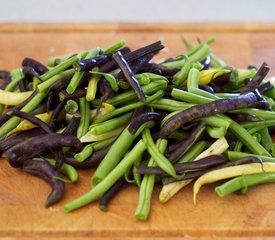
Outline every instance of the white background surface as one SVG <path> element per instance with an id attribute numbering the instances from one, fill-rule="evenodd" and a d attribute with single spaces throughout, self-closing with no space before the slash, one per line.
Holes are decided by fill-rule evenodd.
<path id="1" fill-rule="evenodd" d="M 135 22 L 140 21 L 144 22 L 151 21 L 244 21 L 275 21 L 275 0 L 113 0 L 49 0 L 45 1 L 35 0 L 0 0 L 0 22 L 58 22 L 73 22 L 77 21 L 81 22 L 94 21 L 92 22 L 103 21 L 109 22 L 114 21 L 130 21 Z"/>

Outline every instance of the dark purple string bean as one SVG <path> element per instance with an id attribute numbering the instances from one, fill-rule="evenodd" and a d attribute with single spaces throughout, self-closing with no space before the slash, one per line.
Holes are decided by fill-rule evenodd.
<path id="1" fill-rule="evenodd" d="M 117 194 L 125 185 L 127 183 L 125 179 L 123 178 L 119 180 L 109 189 L 109 190 L 104 193 L 99 202 L 100 209 L 103 211 L 107 211 L 108 210 L 108 206 L 111 201 Z"/>
<path id="2" fill-rule="evenodd" d="M 113 58 L 116 62 L 120 68 L 124 76 L 134 91 L 137 95 L 139 99 L 145 99 L 145 96 L 140 85 L 138 81 L 135 77 L 128 63 L 119 50 L 118 52 L 113 55 Z"/>
<path id="3" fill-rule="evenodd" d="M 23 67 L 32 67 L 35 71 L 36 72 L 40 75 L 41 75 L 47 72 L 48 70 L 48 68 L 41 63 L 36 60 L 27 57 L 23 59 L 22 64 Z"/>
<path id="4" fill-rule="evenodd" d="M 51 186 L 52 190 L 47 199 L 44 207 L 48 207 L 60 201 L 60 199 L 64 196 L 65 190 L 65 185 L 64 181 L 60 180 L 63 176 L 57 171 L 48 163 L 46 161 L 40 160 L 27 160 L 23 163 L 22 170 L 36 176 L 37 176 L 44 180 Z"/>
<path id="5" fill-rule="evenodd" d="M 195 121 L 203 117 L 219 113 L 224 113 L 234 109 L 245 108 L 249 107 L 253 104 L 258 101 L 258 97 L 256 93 L 252 92 L 244 94 L 228 99 L 221 99 L 210 102 L 209 103 L 201 104 L 191 107 L 176 114 L 164 123 L 160 131 L 160 138 L 167 138 L 171 133 L 185 125 L 186 123 Z"/>

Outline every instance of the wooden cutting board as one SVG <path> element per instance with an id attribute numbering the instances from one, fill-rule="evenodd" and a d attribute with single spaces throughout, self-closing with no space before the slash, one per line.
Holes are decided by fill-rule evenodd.
<path id="1" fill-rule="evenodd" d="M 11 239 L 61 239 L 66 237 L 70 239 L 86 239 L 91 237 L 101 239 L 146 239 L 150 237 L 156 239 L 162 238 L 169 239 L 181 238 L 210 239 L 215 238 L 220 239 L 229 237 L 237 239 L 243 237 L 247 239 L 262 239 L 275 236 L 275 184 L 268 184 L 253 188 L 246 195 L 240 196 L 233 194 L 223 199 L 219 198 L 214 191 L 214 184 L 203 187 L 198 197 L 196 207 L 192 201 L 192 186 L 187 187 L 180 192 L 166 204 L 159 203 L 158 198 L 160 188 L 155 188 L 150 217 L 147 222 L 139 222 L 134 216 L 138 195 L 137 187 L 126 187 L 113 201 L 108 212 L 100 212 L 97 202 L 69 214 L 64 213 L 62 208 L 64 204 L 89 190 L 91 171 L 80 171 L 80 178 L 77 184 L 67 186 L 65 198 L 58 204 L 46 210 L 43 206 L 44 202 L 50 190 L 46 183 L 39 179 L 9 167 L 5 159 L 0 159 L 0 237 Z M 97 46 L 104 47 L 120 39 L 124 39 L 132 50 L 161 39 L 167 48 L 159 54 L 158 58 L 171 57 L 186 51 L 180 37 L 184 36 L 191 41 L 196 41 L 196 37 L 202 40 L 215 35 L 217 40 L 212 47 L 214 53 L 222 58 L 230 65 L 241 67 L 245 67 L 250 64 L 258 66 L 265 60 L 271 67 L 270 76 L 275 74 L 275 24 L 229 23 L 222 23 L 196 24 L 192 23 L 162 24 L 123 24 L 4 24 L 0 25 L 0 68 L 10 70 L 20 66 L 22 59 L 27 56 L 46 62 L 48 56 L 76 52 Z"/>

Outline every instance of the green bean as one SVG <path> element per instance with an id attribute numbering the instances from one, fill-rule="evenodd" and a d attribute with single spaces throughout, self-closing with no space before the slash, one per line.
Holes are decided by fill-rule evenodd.
<path id="1" fill-rule="evenodd" d="M 177 178 L 177 175 L 174 168 L 172 164 L 158 149 L 155 144 L 153 140 L 149 129 L 147 128 L 146 127 L 142 133 L 142 138 L 145 144 L 148 151 L 153 158 L 156 162 L 159 167 L 165 172 L 170 175 L 176 178 Z M 166 139 L 162 139 L 162 141 L 164 141 L 168 143 Z"/>
<path id="2" fill-rule="evenodd" d="M 85 135 L 88 131 L 89 127 L 90 113 L 90 108 L 89 103 L 90 102 L 86 101 L 85 97 L 83 97 L 79 99 L 80 105 L 80 110 L 81 116 L 80 123 L 77 129 L 77 137 L 80 138 Z"/>
<path id="3" fill-rule="evenodd" d="M 275 125 L 275 120 L 268 120 L 264 121 L 250 122 L 248 122 L 240 123 L 241 126 L 245 128 L 259 127 L 261 128 L 273 126 Z"/>
<path id="4" fill-rule="evenodd" d="M 119 86 L 117 81 L 115 77 L 111 74 L 110 73 L 106 73 L 95 71 L 91 71 L 89 72 L 95 75 L 103 76 L 105 80 L 107 80 L 109 83 L 113 91 L 117 92 L 119 90 Z"/>
<path id="5" fill-rule="evenodd" d="M 267 127 L 265 127 L 261 129 L 260 128 L 259 132 L 261 136 L 261 140 L 260 142 L 263 146 L 264 148 L 265 146 L 266 150 L 270 152 L 271 150 L 271 146 L 272 148 L 273 143 L 272 139 L 270 135 Z"/>
<path id="6" fill-rule="evenodd" d="M 239 93 L 216 93 L 215 96 L 222 98 L 230 98 L 234 97 L 239 96 Z"/>
<path id="7" fill-rule="evenodd" d="M 187 103 L 178 101 L 171 99 L 166 98 L 162 98 L 151 102 L 148 104 L 149 106 L 155 108 L 153 109 L 158 109 L 167 111 L 172 112 L 177 111 L 181 111 L 188 108 L 192 106 L 194 106 L 194 104 Z"/>
<path id="8" fill-rule="evenodd" d="M 39 91 L 40 92 L 46 92 L 49 88 L 54 82 L 58 81 L 58 80 L 71 75 L 74 74 L 75 70 L 73 69 L 69 69 L 67 70 L 66 70 L 55 75 L 43 82 L 38 85 L 37 88 Z"/>
<path id="9" fill-rule="evenodd" d="M 126 44 L 124 40 L 120 40 L 108 46 L 104 49 L 103 50 L 103 54 L 113 53 L 120 49 L 121 48 Z"/>
<path id="10" fill-rule="evenodd" d="M 239 71 L 238 76 L 238 81 L 241 82 L 245 81 L 246 79 L 253 78 L 257 72 L 257 70 L 253 68 L 251 69 L 246 69 L 243 71 Z"/>
<path id="11" fill-rule="evenodd" d="M 13 91 L 17 86 L 18 88 L 18 84 L 24 77 L 24 73 L 23 75 L 22 69 L 16 69 L 12 71 L 11 70 L 10 76 L 11 74 L 12 80 L 6 87 L 5 90 L 8 91 Z"/>
<path id="12" fill-rule="evenodd" d="M 117 106 L 115 105 L 127 104 L 132 101 L 136 101 L 137 99 L 137 97 L 133 90 L 132 92 L 132 90 L 116 95 L 113 97 L 107 100 L 106 102 L 112 105 Z M 161 90 L 163 90 L 167 88 L 168 80 L 157 80 L 151 82 L 147 85 L 142 86 L 142 91 L 143 89 L 144 94 L 149 95 L 153 94 L 158 91 Z"/>
<path id="13" fill-rule="evenodd" d="M 178 140 L 182 140 L 187 138 L 188 137 L 188 133 L 185 132 L 181 130 L 180 130 L 173 132 L 169 137 L 169 138 Z"/>
<path id="14" fill-rule="evenodd" d="M 142 155 L 146 148 L 146 147 L 142 140 L 140 140 L 126 156 L 120 161 L 116 167 L 112 169 L 110 173 L 101 181 L 88 192 L 69 203 L 65 204 L 64 209 L 65 212 L 69 212 L 88 204 L 102 196 L 104 192 L 106 192 L 116 181 L 122 177 L 124 173 L 125 173 L 138 157 Z"/>
<path id="15" fill-rule="evenodd" d="M 106 140 L 112 137 L 116 137 L 121 134 L 121 133 L 124 129 L 124 125 L 123 127 L 118 128 L 114 130 L 108 132 L 100 135 L 94 135 L 89 132 L 88 132 L 83 136 L 80 139 L 81 142 L 96 142 Z"/>
<path id="16" fill-rule="evenodd" d="M 204 43 L 200 44 L 200 45 L 189 52 L 188 55 L 190 62 L 198 62 L 196 61 L 200 62 L 201 61 L 209 55 L 210 53 L 209 45 L 207 43 Z"/>
<path id="17" fill-rule="evenodd" d="M 190 92 L 190 88 L 198 88 L 200 79 L 200 72 L 195 68 L 191 68 L 188 74 L 187 82 L 187 86 L 188 92 Z"/>
<path id="18" fill-rule="evenodd" d="M 247 175 L 236 177 L 219 186 L 215 188 L 215 192 L 221 197 L 224 197 L 229 194 L 236 191 L 241 190 L 242 193 L 246 193 L 248 191 L 249 187 L 269 182 L 275 182 L 275 173 L 272 173 L 268 172 L 266 173 L 262 173 Z"/>
<path id="19" fill-rule="evenodd" d="M 252 115 L 259 118 L 263 120 L 274 120 L 275 116 L 275 112 L 271 111 L 267 111 L 259 109 L 253 108 L 246 108 L 244 109 L 233 110 L 229 112 L 231 113 L 242 113 Z"/>
<path id="20" fill-rule="evenodd" d="M 84 74 L 84 71 L 77 71 L 77 68 L 74 69 L 76 70 L 69 84 L 66 89 L 67 93 L 69 94 L 73 94 L 82 78 Z M 95 48 L 87 54 L 84 58 L 85 59 L 96 57 L 99 54 L 100 50 L 99 48 Z M 81 57 L 79 60 L 82 59 Z"/>
<path id="21" fill-rule="evenodd" d="M 75 101 L 71 99 L 69 99 L 66 103 L 65 107 L 64 108 L 67 113 L 72 114 L 76 113 L 78 110 L 78 103 Z"/>
<path id="22" fill-rule="evenodd" d="M 270 153 L 259 143 L 253 138 L 249 132 L 240 125 L 234 121 L 229 118 L 227 119 L 231 121 L 230 123 L 229 130 L 235 134 L 250 150 L 253 153 L 259 155 L 270 156 Z"/>
<path id="23" fill-rule="evenodd" d="M 271 153 L 271 154 L 274 158 L 275 154 L 275 143 L 273 143 L 271 147 L 271 151 L 270 149 Z"/>
<path id="24" fill-rule="evenodd" d="M 176 85 L 177 86 L 181 85 L 187 80 L 189 71 L 190 71 L 191 65 L 189 58 L 187 56 L 183 56 L 185 57 L 185 61 L 184 61 L 180 71 L 176 73 L 173 77 L 172 83 Z"/>
<path id="25" fill-rule="evenodd" d="M 150 211 L 152 195 L 154 186 L 155 179 L 155 175 L 145 174 L 142 180 L 141 185 L 139 191 L 139 198 L 137 207 L 135 212 L 135 216 L 140 220 L 143 221 L 147 220 Z M 167 147 L 167 142 L 163 141 L 159 138 L 156 143 L 156 145 L 159 150 L 162 154 L 164 153 Z M 152 167 L 157 166 L 157 165 L 153 158 L 151 157 L 148 163 L 148 167 Z"/>
<path id="26" fill-rule="evenodd" d="M 66 69 L 72 66 L 73 64 L 74 63 L 82 58 L 86 53 L 82 54 L 78 54 L 69 58 L 56 66 L 48 71 L 42 75 L 40 77 L 41 81 L 45 81 L 64 71 Z"/>
<path id="27" fill-rule="evenodd" d="M 78 153 L 74 155 L 74 157 L 77 161 L 82 162 L 92 155 L 92 154 L 94 150 L 93 145 L 94 147 L 94 143 L 93 143 L 86 145 L 81 152 Z"/>
<path id="28" fill-rule="evenodd" d="M 84 161 L 85 160 L 89 157 L 91 156 L 94 151 L 98 151 L 106 147 L 116 139 L 116 135 L 115 137 L 111 137 L 107 139 L 100 141 L 89 144 L 84 147 L 82 151 L 74 155 L 74 158 L 80 162 Z"/>
<path id="29" fill-rule="evenodd" d="M 108 152 L 97 168 L 93 175 L 91 179 L 92 185 L 93 187 L 99 184 L 110 172 L 121 160 L 122 158 L 130 148 L 134 141 L 146 125 L 142 125 L 136 133 L 137 134 L 133 134 L 129 132 L 128 127 L 124 129 L 122 133 L 121 133 L 113 144 Z"/>
<path id="30" fill-rule="evenodd" d="M 208 44 L 206 43 L 202 43 L 204 44 L 201 44 L 192 49 L 187 55 L 190 61 L 191 62 L 202 61 L 206 56 L 210 54 L 210 50 Z M 175 68 L 182 67 L 184 63 L 185 59 L 186 58 L 183 58 L 181 59 L 165 63 L 162 63 L 163 66 L 170 68 Z"/>
<path id="31" fill-rule="evenodd" d="M 132 112 L 128 112 L 130 113 L 127 113 L 115 118 L 110 118 L 112 119 L 99 123 L 97 123 L 90 125 L 89 130 L 90 133 L 93 134 L 98 135 L 111 131 L 127 124 L 131 118 Z"/>
<path id="32" fill-rule="evenodd" d="M 139 107 L 141 107 L 148 104 L 153 101 L 157 99 L 160 99 L 163 95 L 163 91 L 161 90 L 159 90 L 151 96 L 146 98 L 146 100 L 144 101 L 140 101 L 129 104 L 120 108 L 116 109 L 113 111 L 102 116 L 94 121 L 93 123 L 100 123 L 108 120 L 112 118 L 121 114 L 126 113 L 135 109 Z"/>
<path id="33" fill-rule="evenodd" d="M 50 67 L 54 67 L 62 62 L 63 62 L 68 59 L 71 55 L 72 54 L 64 54 L 66 55 L 55 56 L 49 57 L 47 63 L 48 66 Z"/>
<path id="34" fill-rule="evenodd" d="M 189 162 L 187 161 L 192 161 L 202 152 L 205 147 L 206 147 L 207 143 L 206 141 L 199 141 L 195 143 L 194 142 L 194 146 L 193 144 L 188 151 L 178 160 L 178 163 Z"/>
<path id="35" fill-rule="evenodd" d="M 146 73 L 140 73 L 135 75 L 136 79 L 138 80 L 141 85 L 146 85 L 153 81 L 160 80 L 162 80 L 167 81 L 167 80 L 164 76 L 148 72 L 144 72 Z"/>
<path id="36" fill-rule="evenodd" d="M 75 72 L 69 84 L 66 89 L 66 92 L 69 94 L 73 94 L 77 87 L 80 81 L 83 76 L 84 72 L 75 71 Z"/>
<path id="37" fill-rule="evenodd" d="M 227 153 L 226 153 L 229 160 L 233 161 L 239 159 L 243 157 L 250 156 L 254 156 L 259 158 L 263 161 L 261 162 L 275 162 L 275 158 L 270 156 L 259 155 L 250 153 L 243 152 L 231 151 L 227 151 Z"/>
<path id="38" fill-rule="evenodd" d="M 179 100 L 183 100 L 182 101 L 194 104 L 200 104 L 209 102 L 213 101 L 213 100 L 207 97 L 202 96 L 195 94 L 191 92 L 189 92 L 182 90 L 174 88 L 173 89 L 171 93 L 171 96 Z"/>
<path id="39" fill-rule="evenodd" d="M 200 89 L 197 87 L 192 87 L 192 86 L 188 88 L 188 91 L 194 94 L 198 95 L 202 97 L 208 98 L 214 100 L 221 99 L 221 97 L 218 97 L 215 93 L 215 95 L 208 92 Z"/>

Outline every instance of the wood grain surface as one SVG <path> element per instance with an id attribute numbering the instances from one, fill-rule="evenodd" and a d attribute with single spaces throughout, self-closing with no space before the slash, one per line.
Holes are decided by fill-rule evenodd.
<path id="1" fill-rule="evenodd" d="M 47 209 L 43 206 L 50 189 L 46 183 L 36 177 L 30 176 L 18 170 L 10 168 L 6 160 L 2 158 L 0 165 L 0 236 L 4 239 L 28 239 L 32 237 L 36 239 L 86 239 L 92 237 L 96 239 L 161 239 L 191 238 L 198 239 L 222 239 L 226 238 L 245 239 L 271 239 L 275 234 L 275 184 L 269 184 L 258 186 L 250 190 L 247 195 L 239 196 L 233 194 L 223 199 L 219 198 L 214 191 L 214 184 L 203 187 L 198 197 L 196 207 L 192 201 L 192 186 L 187 187 L 180 192 L 166 204 L 159 203 L 158 198 L 160 188 L 155 188 L 150 217 L 147 222 L 141 222 L 134 218 L 134 212 L 137 205 L 138 192 L 136 187 L 126 187 L 113 201 L 108 212 L 100 212 L 97 202 L 69 214 L 64 213 L 62 208 L 64 204 L 89 190 L 91 170 L 80 171 L 80 178 L 78 183 L 73 185 L 67 185 L 65 197 L 60 203 Z M 238 67 L 245 67 L 250 64 L 258 66 L 265 60 L 271 67 L 270 76 L 275 74 L 275 24 L 241 23 L 237 24 L 223 23 L 195 24 L 191 23 L 161 24 L 89 24 L 0 24 L 0 68 L 10 70 L 20 66 L 22 59 L 27 56 L 46 62 L 48 56 L 76 52 L 97 46 L 104 47 L 120 39 L 124 39 L 132 49 L 134 49 L 158 40 L 162 40 L 166 48 L 159 54 L 158 58 L 162 58 L 177 55 L 186 51 L 181 41 L 182 35 L 193 42 L 198 38 L 202 39 L 215 35 L 217 40 L 212 47 L 214 53 L 222 58 L 230 65 Z"/>

